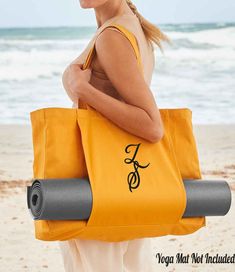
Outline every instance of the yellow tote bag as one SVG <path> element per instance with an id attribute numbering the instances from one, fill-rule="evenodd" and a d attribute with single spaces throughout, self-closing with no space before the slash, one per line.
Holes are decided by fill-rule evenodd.
<path id="1" fill-rule="evenodd" d="M 88 107 L 87 109 L 52 108 L 39 109 L 30 113 L 32 130 L 34 157 L 33 166 L 34 178 L 46 179 L 51 178 L 81 178 L 88 177 L 91 184 L 93 199 L 92 211 L 88 220 L 34 220 L 35 237 L 40 240 L 52 241 L 59 240 L 66 240 L 76 238 L 109 241 L 121 241 L 147 237 L 155 237 L 169 234 L 182 235 L 192 233 L 205 225 L 205 217 L 182 218 L 186 205 L 186 196 L 182 179 L 187 178 L 197 179 L 201 178 L 198 156 L 191 123 L 192 111 L 186 108 L 178 109 L 159 109 L 164 127 L 164 137 L 157 143 L 151 143 L 127 132 L 117 126 L 92 108 Z M 133 45 L 139 64 L 141 63 L 137 45 L 133 35 L 124 27 L 117 25 L 111 25 L 122 31 Z M 84 68 L 88 67 L 94 52 L 93 45 L 84 64 Z"/>

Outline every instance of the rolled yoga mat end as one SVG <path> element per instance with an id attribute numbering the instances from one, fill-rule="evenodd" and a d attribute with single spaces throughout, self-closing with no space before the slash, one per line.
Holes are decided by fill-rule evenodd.
<path id="1" fill-rule="evenodd" d="M 88 179 L 80 179 L 72 178 L 70 179 L 36 179 L 32 184 L 31 188 L 27 190 L 28 196 L 28 205 L 35 220 L 39 219 L 48 220 L 85 220 L 89 218 L 91 212 L 92 206 L 92 193 Z"/>
<path id="2" fill-rule="evenodd" d="M 229 186 L 227 182 L 223 180 L 195 180 L 184 180 L 184 184 L 187 196 L 187 203 L 185 211 L 183 217 L 214 216 L 222 216 L 228 213 L 231 206 L 231 191 Z"/>

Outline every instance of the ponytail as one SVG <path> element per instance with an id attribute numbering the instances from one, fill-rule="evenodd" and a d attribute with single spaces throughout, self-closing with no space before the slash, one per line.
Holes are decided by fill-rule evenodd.
<path id="1" fill-rule="evenodd" d="M 163 52 L 161 42 L 163 41 L 170 42 L 169 38 L 156 26 L 144 18 L 138 11 L 136 7 L 132 2 L 131 0 L 126 0 L 127 3 L 132 11 L 137 17 L 139 20 L 146 38 L 147 40 L 151 45 L 153 48 L 153 43 L 157 44 L 157 45 Z"/>

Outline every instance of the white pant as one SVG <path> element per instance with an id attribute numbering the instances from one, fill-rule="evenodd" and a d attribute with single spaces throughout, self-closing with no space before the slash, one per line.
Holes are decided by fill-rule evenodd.
<path id="1" fill-rule="evenodd" d="M 109 242 L 94 240 L 89 240 L 75 239 L 64 241 L 58 241 L 61 251 L 63 259 L 65 271 L 68 272 L 144 272 L 151 272 L 156 271 L 153 267 L 153 261 L 154 257 L 152 247 L 152 243 L 151 238 L 144 238 L 142 239 L 136 239 L 128 241 L 114 242 Z"/>

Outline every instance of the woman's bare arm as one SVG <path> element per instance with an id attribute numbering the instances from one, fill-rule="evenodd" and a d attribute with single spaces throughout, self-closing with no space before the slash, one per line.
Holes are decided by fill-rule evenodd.
<path id="1" fill-rule="evenodd" d="M 131 133 L 152 142 L 157 142 L 162 138 L 164 130 L 160 114 L 152 93 L 140 72 L 133 48 L 127 38 L 120 33 L 111 29 L 105 29 L 98 37 L 95 44 L 97 57 L 108 78 L 124 100 L 124 103 L 100 91 L 87 82 L 84 82 L 83 86 L 80 89 L 80 98 L 86 102 L 106 117 L 122 128 Z"/>

